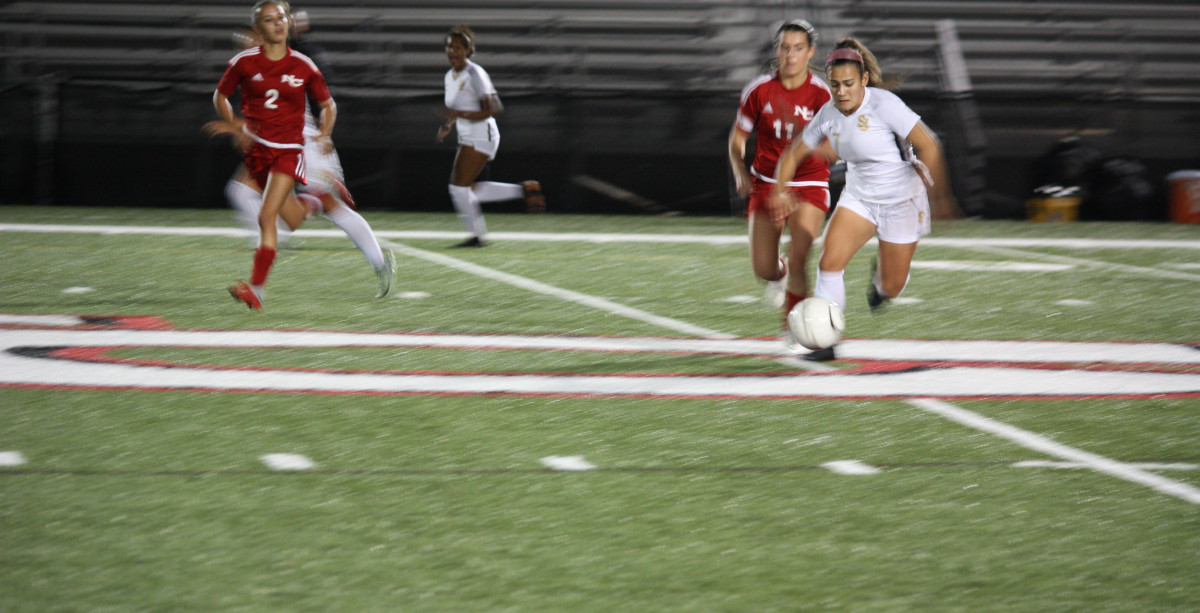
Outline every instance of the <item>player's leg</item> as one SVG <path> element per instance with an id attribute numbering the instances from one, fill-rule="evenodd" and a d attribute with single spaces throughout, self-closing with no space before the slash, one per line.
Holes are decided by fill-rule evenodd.
<path id="1" fill-rule="evenodd" d="M 807 261 L 814 242 L 819 235 L 828 210 L 828 190 L 821 188 L 806 194 L 801 207 L 786 219 L 791 240 L 788 251 L 788 261 L 787 298 L 785 302 L 785 316 L 794 306 L 807 297 L 810 290 L 807 275 Z M 811 201 L 818 198 L 823 198 L 822 202 L 816 203 Z"/>
<path id="2" fill-rule="evenodd" d="M 481 181 L 473 184 L 472 188 L 477 198 L 481 202 L 499 202 L 524 198 L 525 193 L 524 186 L 517 184 L 496 182 L 490 181 Z"/>
<path id="3" fill-rule="evenodd" d="M 878 269 L 872 280 L 873 287 L 876 291 L 880 301 L 892 299 L 899 296 L 906 286 L 910 277 L 911 264 L 917 247 L 917 242 L 905 243 L 888 242 L 881 239 L 879 242 Z"/>
<path id="4" fill-rule="evenodd" d="M 928 199 L 923 189 L 910 200 L 882 211 L 878 229 L 879 251 L 867 296 L 868 302 L 872 309 L 877 309 L 888 300 L 899 296 L 908 283 L 912 261 L 919 239 L 930 232 Z"/>
<path id="5" fill-rule="evenodd" d="M 483 246 L 486 234 L 486 226 L 479 201 L 471 187 L 475 179 L 489 159 L 488 155 L 468 145 L 460 145 L 455 158 L 448 188 L 451 200 L 465 230 L 473 236 L 459 246 Z"/>
<path id="6" fill-rule="evenodd" d="M 259 186 L 242 165 L 235 173 L 226 184 L 225 193 L 227 201 L 233 209 L 235 219 L 243 228 L 257 236 L 259 232 L 258 220 L 262 205 L 262 196 Z M 282 212 L 277 225 L 277 234 L 283 241 L 297 226 L 287 224 Z"/>
<path id="7" fill-rule="evenodd" d="M 843 198 L 833 216 L 826 231 L 813 295 L 828 299 L 840 308 L 845 308 L 845 296 L 844 275 L 845 269 L 851 259 L 863 245 L 873 237 L 876 231 L 876 226 L 862 206 L 852 206 L 847 199 Z"/>
<path id="8" fill-rule="evenodd" d="M 779 309 L 783 307 L 786 297 L 787 259 L 779 255 L 779 248 L 784 222 L 774 220 L 766 206 L 772 184 L 756 181 L 753 186 L 747 204 L 748 216 L 749 250 L 752 269 L 756 277 L 767 282 L 764 294 L 764 302 L 769 309 Z"/>
<path id="9" fill-rule="evenodd" d="M 390 252 L 385 253 L 368 222 L 360 214 L 329 194 L 323 194 L 321 198 L 325 217 L 342 230 L 368 261 L 377 275 L 379 283 L 379 290 L 376 297 L 382 298 L 390 292 L 394 271 Z"/>
<path id="10" fill-rule="evenodd" d="M 757 210 L 749 214 L 749 246 L 752 269 L 757 278 L 770 282 L 782 281 L 787 273 L 786 260 L 780 259 L 779 246 L 783 227 L 783 223 L 774 221 L 766 210 Z"/>
<path id="11" fill-rule="evenodd" d="M 259 235 L 258 224 L 258 217 L 261 210 L 261 196 L 260 189 L 250 176 L 244 165 L 240 165 L 227 183 L 224 191 L 227 201 L 233 210 L 235 219 L 242 227 L 256 235 Z"/>
<path id="12" fill-rule="evenodd" d="M 263 198 L 263 207 L 259 214 L 260 236 L 259 246 L 256 250 L 249 285 L 241 282 L 228 289 L 234 298 L 247 304 L 250 308 L 261 309 L 266 280 L 276 256 L 278 238 L 276 225 L 280 211 L 288 199 L 293 199 L 291 191 L 295 181 L 292 175 L 271 170 L 268 176 Z"/>

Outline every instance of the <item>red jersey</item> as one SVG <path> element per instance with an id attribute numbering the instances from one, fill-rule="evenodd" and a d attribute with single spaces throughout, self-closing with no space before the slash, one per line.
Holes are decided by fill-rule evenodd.
<path id="1" fill-rule="evenodd" d="M 232 58 L 217 87 L 218 92 L 228 97 L 241 87 L 241 112 L 246 121 L 246 130 L 256 142 L 269 147 L 291 149 L 303 149 L 306 96 L 310 95 L 319 103 L 332 98 L 322 74 L 309 57 L 289 48 L 286 55 L 278 61 L 268 59 L 261 46 L 242 51 Z"/>
<path id="2" fill-rule="evenodd" d="M 776 166 L 781 154 L 794 138 L 799 138 L 805 127 L 823 105 L 831 99 L 830 91 L 826 83 L 810 71 L 808 81 L 796 89 L 785 89 L 777 71 L 758 77 L 743 89 L 735 126 L 744 133 L 756 133 L 756 151 L 751 170 L 757 179 L 773 183 Z M 790 185 L 827 186 L 829 173 L 827 162 L 818 156 L 810 156 L 798 166 Z"/>

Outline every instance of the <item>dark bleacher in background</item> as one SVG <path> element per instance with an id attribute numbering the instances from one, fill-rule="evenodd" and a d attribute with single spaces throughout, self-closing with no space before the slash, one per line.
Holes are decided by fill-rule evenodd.
<path id="1" fill-rule="evenodd" d="M 446 64 L 441 42 L 450 24 L 468 22 L 480 37 L 476 60 L 488 70 L 508 106 L 500 120 L 504 143 L 491 171 L 495 179 L 541 179 L 553 210 L 626 213 L 644 209 L 585 188 L 570 178 L 585 175 L 636 193 L 672 211 L 727 215 L 731 210 L 725 147 L 739 92 L 768 59 L 772 24 L 784 18 L 806 17 L 822 31 L 819 57 L 841 36 L 856 35 L 878 54 L 886 74 L 904 77 L 899 92 L 950 145 L 961 145 L 963 97 L 945 91 L 936 23 L 953 19 L 972 89 L 965 97 L 982 123 L 983 157 L 979 199 L 960 194 L 972 215 L 1018 216 L 1030 186 L 1032 161 L 1064 137 L 1079 136 L 1106 156 L 1129 156 L 1144 161 L 1157 186 L 1170 170 L 1200 167 L 1200 68 L 1200 2 L 1166 0 L 1137 4 L 1113 1 L 935 0 L 782 1 L 642 0 L 441 1 L 316 0 L 295 3 L 313 19 L 309 38 L 329 51 L 331 86 L 341 111 L 335 137 L 351 185 L 366 208 L 448 210 L 445 185 L 454 149 L 433 142 Z M 238 160 L 225 142 L 206 140 L 199 127 L 214 116 L 210 95 L 234 49 L 230 33 L 248 22 L 250 2 L 66 2 L 0 1 L 0 180 L 6 202 L 151 206 L 224 206 L 220 189 Z"/>

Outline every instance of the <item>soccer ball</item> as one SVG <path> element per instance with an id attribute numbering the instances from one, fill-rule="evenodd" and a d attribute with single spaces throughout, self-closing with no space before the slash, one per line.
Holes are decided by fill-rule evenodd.
<path id="1" fill-rule="evenodd" d="M 794 340 L 806 348 L 812 350 L 821 350 L 832 346 L 839 341 L 846 325 L 842 310 L 827 299 L 814 297 L 802 301 L 791 310 L 787 317 L 789 332 Z"/>

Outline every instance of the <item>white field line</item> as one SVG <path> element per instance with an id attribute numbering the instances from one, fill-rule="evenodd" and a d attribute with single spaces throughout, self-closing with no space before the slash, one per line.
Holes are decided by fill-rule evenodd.
<path id="1" fill-rule="evenodd" d="M 1081 464 L 1093 470 L 1127 481 L 1147 486 L 1161 493 L 1176 497 L 1194 504 L 1200 504 L 1200 490 L 1188 484 L 1171 480 L 1138 468 L 1132 464 L 1121 462 L 1074 448 L 1057 442 L 1045 437 L 983 416 L 967 410 L 933 398 L 922 398 L 905 401 L 909 404 L 968 427 L 993 434 L 1029 449 L 1067 461 Z"/>
<path id="2" fill-rule="evenodd" d="M 1078 462 L 1043 460 L 1029 460 L 1012 463 L 1011 467 L 1022 468 L 1047 468 L 1070 469 L 1091 468 L 1085 464 Z M 1145 462 L 1141 463 L 1132 463 L 1128 465 L 1144 470 L 1178 470 L 1185 471 L 1200 470 L 1200 465 L 1189 463 L 1154 463 Z"/>
<path id="3" fill-rule="evenodd" d="M 1096 260 L 1079 258 L 1019 250 L 992 245 L 980 240 L 978 244 L 963 247 L 975 251 L 1017 257 L 1055 261 L 1067 264 L 1109 271 L 1119 271 L 1139 275 L 1170 279 L 1192 281 L 1200 281 L 1200 274 L 1196 274 L 1172 270 L 1133 266 Z"/>
<path id="4" fill-rule="evenodd" d="M 478 265 L 448 256 L 390 241 L 385 240 L 380 243 L 394 251 L 416 258 L 538 293 L 551 296 L 625 317 L 691 335 L 714 339 L 731 339 L 736 337 L 731 335 L 651 313 L 604 299 L 573 291 L 560 288 L 519 276 Z"/>
<path id="5" fill-rule="evenodd" d="M 291 471 L 308 470 L 316 467 L 315 462 L 305 456 L 299 454 L 283 453 L 274 453 L 261 456 L 260 459 L 268 468 L 278 471 Z"/>
<path id="6" fill-rule="evenodd" d="M 877 474 L 881 472 L 878 468 L 855 460 L 841 460 L 837 461 L 832 461 L 821 464 L 820 467 L 842 475 L 868 475 Z"/>
<path id="7" fill-rule="evenodd" d="M 17 451 L 2 451 L 0 454 L 0 467 L 14 467 L 23 465 L 27 463 L 27 460 L 21 452 Z"/>
<path id="8" fill-rule="evenodd" d="M 595 470 L 597 467 L 593 464 L 587 461 L 581 456 L 548 456 L 540 459 L 541 464 L 553 470 L 571 472 Z"/>
<path id="9" fill-rule="evenodd" d="M 948 238 L 932 237 L 922 239 L 921 245 L 970 248 L 986 245 L 998 247 L 1021 248 L 1051 247 L 1086 250 L 1101 249 L 1182 249 L 1200 250 L 1200 240 L 1120 239 L 999 238 Z M 747 235 L 714 235 L 639 233 L 490 232 L 489 238 L 499 240 L 554 242 L 622 243 L 635 242 L 670 243 L 690 243 L 724 245 L 742 245 L 748 242 Z M 236 227 L 176 227 L 119 225 L 30 224 L 0 223 L 0 232 L 80 233 L 97 234 L 130 234 L 245 237 L 251 234 Z M 375 232 L 379 238 L 452 240 L 463 238 L 463 233 L 459 231 L 384 231 Z M 345 235 L 338 229 L 300 229 L 293 234 L 298 237 L 321 237 L 340 238 Z"/>

